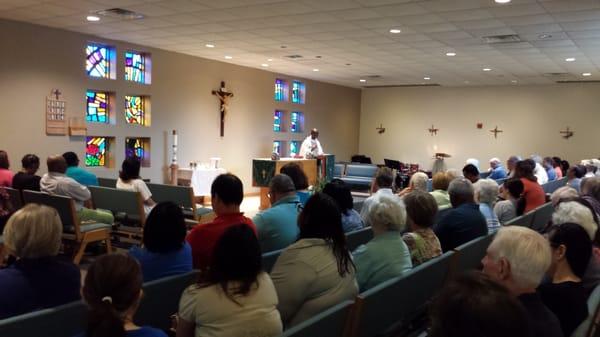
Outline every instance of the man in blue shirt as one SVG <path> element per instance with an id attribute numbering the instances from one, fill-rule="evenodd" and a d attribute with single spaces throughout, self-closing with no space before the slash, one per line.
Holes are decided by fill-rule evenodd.
<path id="1" fill-rule="evenodd" d="M 80 162 L 76 153 L 72 152 L 66 152 L 62 155 L 67 162 L 67 166 L 66 176 L 71 178 L 83 185 L 88 186 L 98 186 L 98 180 L 95 174 L 78 167 L 79 163 Z"/>
<path id="2" fill-rule="evenodd" d="M 299 229 L 297 223 L 297 219 L 300 208 L 300 201 L 296 193 L 293 182 L 290 177 L 284 174 L 275 175 L 271 180 L 269 190 L 269 196 L 272 207 L 257 214 L 252 220 L 256 226 L 259 240 L 262 252 L 264 253 L 285 248 L 297 240 L 299 233 Z"/>
<path id="3" fill-rule="evenodd" d="M 470 181 L 464 178 L 457 178 L 452 181 L 449 186 L 448 191 L 451 203 L 453 208 L 442 218 L 434 229 L 436 235 L 440 242 L 443 252 L 446 252 L 474 239 L 488 234 L 488 229 L 486 220 L 480 211 L 478 206 L 474 200 L 474 190 Z"/>
<path id="4" fill-rule="evenodd" d="M 502 165 L 500 159 L 496 158 L 492 158 L 491 160 L 490 158 L 490 173 L 488 177 L 486 178 L 495 180 L 502 179 L 503 179 L 507 177 L 507 175 L 506 171 Z"/>

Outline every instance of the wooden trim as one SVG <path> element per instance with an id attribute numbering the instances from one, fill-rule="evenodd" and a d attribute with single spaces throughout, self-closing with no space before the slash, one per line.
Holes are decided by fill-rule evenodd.
<path id="1" fill-rule="evenodd" d="M 81 221 L 77 215 L 75 204 L 75 202 L 71 197 L 69 202 L 70 206 L 70 211 L 74 228 L 75 235 L 76 241 L 80 242 L 81 241 L 83 240 L 83 236 L 81 232 L 80 225 L 81 227 Z"/>

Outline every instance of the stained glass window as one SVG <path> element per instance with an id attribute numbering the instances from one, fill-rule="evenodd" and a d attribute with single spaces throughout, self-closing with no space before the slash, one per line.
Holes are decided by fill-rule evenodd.
<path id="1" fill-rule="evenodd" d="M 127 138 L 126 141 L 126 158 L 136 158 L 140 160 L 141 161 L 145 158 L 146 152 L 145 143 L 143 139 L 137 138 Z"/>
<path id="2" fill-rule="evenodd" d="M 129 124 L 133 124 L 146 125 L 145 119 L 144 98 L 140 96 L 125 96 L 125 112 L 126 122 Z"/>
<path id="3" fill-rule="evenodd" d="M 273 153 L 277 153 L 277 154 L 281 155 L 281 151 L 282 143 L 281 141 L 274 141 L 273 144 Z"/>
<path id="4" fill-rule="evenodd" d="M 304 83 L 303 83 L 299 81 L 293 81 L 292 84 L 292 102 L 295 103 L 300 104 L 304 104 L 305 100 L 304 101 L 305 93 L 305 88 Z"/>
<path id="5" fill-rule="evenodd" d="M 145 55 L 138 53 L 129 51 L 125 53 L 125 80 L 130 81 L 141 83 L 145 83 Z"/>
<path id="6" fill-rule="evenodd" d="M 284 80 L 280 79 L 276 79 L 275 82 L 275 86 L 274 97 L 275 101 L 285 101 L 286 99 L 286 84 Z"/>
<path id="7" fill-rule="evenodd" d="M 302 114 L 303 113 L 295 111 L 297 112 L 292 112 L 290 115 L 290 131 L 293 132 L 302 132 L 302 123 L 303 117 L 302 119 Z"/>
<path id="8" fill-rule="evenodd" d="M 282 111 L 277 110 L 274 112 L 273 131 L 276 132 L 281 132 L 282 130 L 281 128 L 283 113 Z"/>
<path id="9" fill-rule="evenodd" d="M 299 154 L 300 145 L 300 141 L 290 141 L 290 156 L 293 157 L 294 157 Z"/>
<path id="10" fill-rule="evenodd" d="M 103 137 L 86 137 L 86 147 L 85 162 L 86 166 L 94 167 L 97 166 L 105 166 L 106 160 L 107 138 Z"/>
<path id="11" fill-rule="evenodd" d="M 86 121 L 88 122 L 109 123 L 108 106 L 108 102 L 109 94 L 105 92 L 101 92 L 87 91 L 86 96 L 87 96 L 86 111 Z"/>
<path id="12" fill-rule="evenodd" d="M 106 46 L 99 45 L 93 44 L 88 44 L 86 48 L 86 71 L 88 76 L 102 78 L 110 78 L 110 48 Z"/>

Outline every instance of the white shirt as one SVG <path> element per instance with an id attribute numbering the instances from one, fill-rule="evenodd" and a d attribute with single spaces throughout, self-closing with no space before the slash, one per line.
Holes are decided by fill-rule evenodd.
<path id="1" fill-rule="evenodd" d="M 536 164 L 534 171 L 534 175 L 536 176 L 538 184 L 542 185 L 548 182 L 548 176 L 546 171 L 542 166 L 541 164 L 537 163 Z"/>
<path id="2" fill-rule="evenodd" d="M 306 157 L 306 153 L 310 153 L 314 156 L 319 156 L 324 154 L 323 150 L 320 143 L 318 139 L 314 139 L 313 140 L 311 136 L 308 136 L 303 142 L 301 146 L 299 155 L 302 157 Z"/>
<path id="3" fill-rule="evenodd" d="M 125 183 L 120 177 L 117 181 L 116 186 L 117 189 L 129 190 L 130 191 L 139 192 L 144 202 L 151 198 L 152 195 L 145 182 L 141 179 L 132 179 Z M 144 204 L 144 208 L 146 215 L 151 211 L 152 207 Z"/>
<path id="4" fill-rule="evenodd" d="M 243 337 L 248 336 L 263 337 L 280 336 L 282 332 L 282 325 L 280 315 L 276 308 L 279 300 L 272 281 L 268 274 L 263 272 L 257 278 L 258 286 L 254 285 L 251 291 L 245 296 L 233 296 L 239 305 L 226 296 L 220 285 L 214 285 L 200 289 L 197 285 L 192 285 L 185 289 L 181 297 L 179 307 L 179 316 L 186 321 L 195 323 L 195 337 L 218 337 L 222 336 L 235 337 Z"/>
<path id="5" fill-rule="evenodd" d="M 71 197 L 75 202 L 77 210 L 83 209 L 83 202 L 91 198 L 91 194 L 89 190 L 86 186 L 80 184 L 73 179 L 68 177 L 60 173 L 52 172 L 44 174 L 40 181 L 40 190 L 50 194 Z"/>

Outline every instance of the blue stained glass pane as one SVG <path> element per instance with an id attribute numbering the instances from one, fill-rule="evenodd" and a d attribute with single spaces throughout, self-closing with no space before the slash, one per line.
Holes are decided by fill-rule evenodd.
<path id="1" fill-rule="evenodd" d="M 292 112 L 290 116 L 290 131 L 293 132 L 302 132 L 301 127 L 301 112 Z"/>
<path id="2" fill-rule="evenodd" d="M 125 52 L 125 80 L 130 81 L 141 83 L 145 83 L 145 58 L 143 54 L 132 52 Z"/>
<path id="3" fill-rule="evenodd" d="M 293 157 L 297 155 L 298 155 L 300 146 L 300 142 L 298 141 L 291 141 L 290 144 L 290 156 Z"/>
<path id="4" fill-rule="evenodd" d="M 109 123 L 108 108 L 108 93 L 102 92 L 87 91 L 86 96 L 86 122 Z"/>
<path id="5" fill-rule="evenodd" d="M 275 84 L 275 88 L 274 97 L 275 101 L 284 101 L 285 99 L 285 92 L 284 94 L 285 87 L 285 83 L 284 81 L 280 79 L 276 79 Z"/>
<path id="6" fill-rule="evenodd" d="M 293 81 L 292 84 L 292 102 L 295 103 L 300 104 L 304 104 L 304 83 L 303 83 L 299 81 Z"/>
<path id="7" fill-rule="evenodd" d="M 281 141 L 274 141 L 273 144 L 273 152 L 278 154 L 281 155 Z"/>
<path id="8" fill-rule="evenodd" d="M 274 115 L 273 130 L 275 132 L 279 132 L 281 131 L 281 127 L 282 111 L 275 111 Z"/>
<path id="9" fill-rule="evenodd" d="M 109 68 L 110 66 L 110 57 L 109 48 L 105 46 L 91 44 L 86 46 L 86 71 L 89 76 L 94 77 L 105 78 L 109 78 L 110 74 Z"/>
<path id="10" fill-rule="evenodd" d="M 141 161 L 144 159 L 145 155 L 145 151 L 144 142 L 142 139 L 136 138 L 127 138 L 126 141 L 126 157 L 129 158 L 136 158 Z"/>

